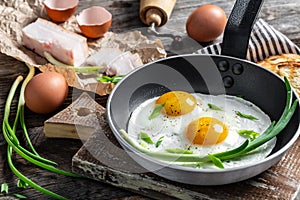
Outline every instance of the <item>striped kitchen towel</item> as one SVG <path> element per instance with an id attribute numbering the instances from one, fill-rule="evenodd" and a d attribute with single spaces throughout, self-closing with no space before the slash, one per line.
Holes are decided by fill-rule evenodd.
<path id="1" fill-rule="evenodd" d="M 282 54 L 287 53 L 300 54 L 300 48 L 296 45 L 283 34 L 270 25 L 262 19 L 258 19 L 254 25 L 250 37 L 248 50 L 246 59 L 250 60 L 253 62 L 261 61 L 269 56 Z M 217 43 L 206 47 L 195 52 L 199 54 L 221 54 L 221 43 Z"/>

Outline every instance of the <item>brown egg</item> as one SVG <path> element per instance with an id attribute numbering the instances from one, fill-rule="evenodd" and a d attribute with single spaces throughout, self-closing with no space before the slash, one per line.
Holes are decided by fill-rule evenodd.
<path id="1" fill-rule="evenodd" d="M 224 29 L 225 29 L 226 23 L 227 20 L 226 15 L 223 9 L 215 5 L 209 4 L 205 5 L 203 5 L 194 10 L 189 16 L 186 23 L 186 30 L 189 36 L 195 40 L 201 42 L 210 42 L 214 40 L 223 33 Z"/>
<path id="2" fill-rule="evenodd" d="M 45 9 L 48 15 L 53 21 L 58 22 L 64 22 L 71 17 L 74 13 L 78 5 L 78 0 L 45 0 L 44 3 Z"/>
<path id="3" fill-rule="evenodd" d="M 51 113 L 64 103 L 68 93 L 68 85 L 64 76 L 56 72 L 45 72 L 37 75 L 32 78 L 26 86 L 24 95 L 26 106 L 32 111 L 36 113 L 43 114 Z"/>
<path id="4" fill-rule="evenodd" d="M 112 21 L 112 17 L 111 13 L 104 8 L 99 6 L 95 6 L 88 8 L 81 11 L 76 17 L 77 22 L 79 27 L 81 31 L 86 37 L 93 38 L 98 38 L 103 36 L 109 29 L 111 25 Z"/>

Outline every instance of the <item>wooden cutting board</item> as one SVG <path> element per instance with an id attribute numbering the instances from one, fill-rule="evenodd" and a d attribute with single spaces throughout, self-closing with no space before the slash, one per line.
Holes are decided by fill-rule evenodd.
<path id="1" fill-rule="evenodd" d="M 219 186 L 198 186 L 173 182 L 158 176 L 150 172 L 147 172 L 128 156 L 122 149 L 114 137 L 106 121 L 105 109 L 102 106 L 96 105 L 98 112 L 96 111 L 97 123 L 93 125 L 94 130 L 93 134 L 89 137 L 82 147 L 74 156 L 72 160 L 72 170 L 82 176 L 130 190 L 143 195 L 156 199 L 175 199 L 249 199 L 296 199 L 299 191 L 300 181 L 300 137 L 297 141 L 281 160 L 281 161 L 271 168 L 258 176 L 252 178 L 241 182 Z M 87 98 L 83 94 L 76 102 L 81 102 L 81 98 Z M 132 173 L 132 171 L 137 172 L 141 173 Z"/>

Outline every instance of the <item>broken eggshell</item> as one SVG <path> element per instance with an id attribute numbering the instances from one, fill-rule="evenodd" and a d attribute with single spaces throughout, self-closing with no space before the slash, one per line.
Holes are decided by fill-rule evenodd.
<path id="1" fill-rule="evenodd" d="M 76 17 L 77 22 L 80 29 L 83 35 L 90 38 L 98 38 L 103 36 L 109 29 L 111 25 L 112 21 L 112 17 L 111 13 L 104 8 L 99 6 L 94 6 L 89 8 L 88 8 L 81 11 Z"/>
<path id="2" fill-rule="evenodd" d="M 44 3 L 45 9 L 48 15 L 53 21 L 58 22 L 64 22 L 72 16 L 77 8 L 78 4 L 78 0 L 67 0 L 69 1 L 61 0 L 45 0 Z"/>

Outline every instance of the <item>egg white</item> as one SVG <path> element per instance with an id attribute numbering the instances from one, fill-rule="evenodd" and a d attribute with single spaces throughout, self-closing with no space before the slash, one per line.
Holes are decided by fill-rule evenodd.
<path id="1" fill-rule="evenodd" d="M 155 107 L 155 102 L 158 98 L 158 97 L 147 100 L 138 106 L 133 112 L 129 120 L 127 131 L 132 140 L 139 144 L 141 143 L 140 132 L 146 132 L 155 144 L 147 144 L 146 148 L 152 151 L 159 151 L 163 152 L 167 149 L 188 149 L 194 153 L 203 156 L 229 150 L 237 147 L 243 143 L 246 139 L 245 137 L 241 136 L 236 132 L 239 130 L 252 130 L 258 133 L 262 133 L 271 123 L 270 118 L 262 110 L 252 103 L 241 98 L 227 95 L 220 95 L 216 96 L 197 93 L 191 95 L 193 95 L 197 100 L 197 105 L 193 111 L 184 115 L 178 116 L 168 116 L 162 113 L 157 117 L 150 120 L 148 119 Z M 185 130 L 189 123 L 201 117 L 211 117 L 221 120 L 228 128 L 228 136 L 224 141 L 216 145 L 204 146 L 190 144 L 187 140 L 184 135 Z M 235 167 L 243 165 L 247 163 L 255 162 L 264 158 L 270 153 L 275 145 L 276 140 L 275 139 L 256 149 L 254 153 L 242 157 L 231 161 L 227 161 L 223 163 L 226 168 L 231 167 Z M 235 111 L 255 116 L 259 120 L 251 120 L 237 116 Z M 210 103 L 222 108 L 222 111 L 210 109 L 208 105 Z M 155 143 L 161 138 L 162 136 L 163 138 L 160 146 L 156 147 Z M 214 168 L 214 165 L 210 164 L 206 164 L 201 167 L 208 168 Z"/>

